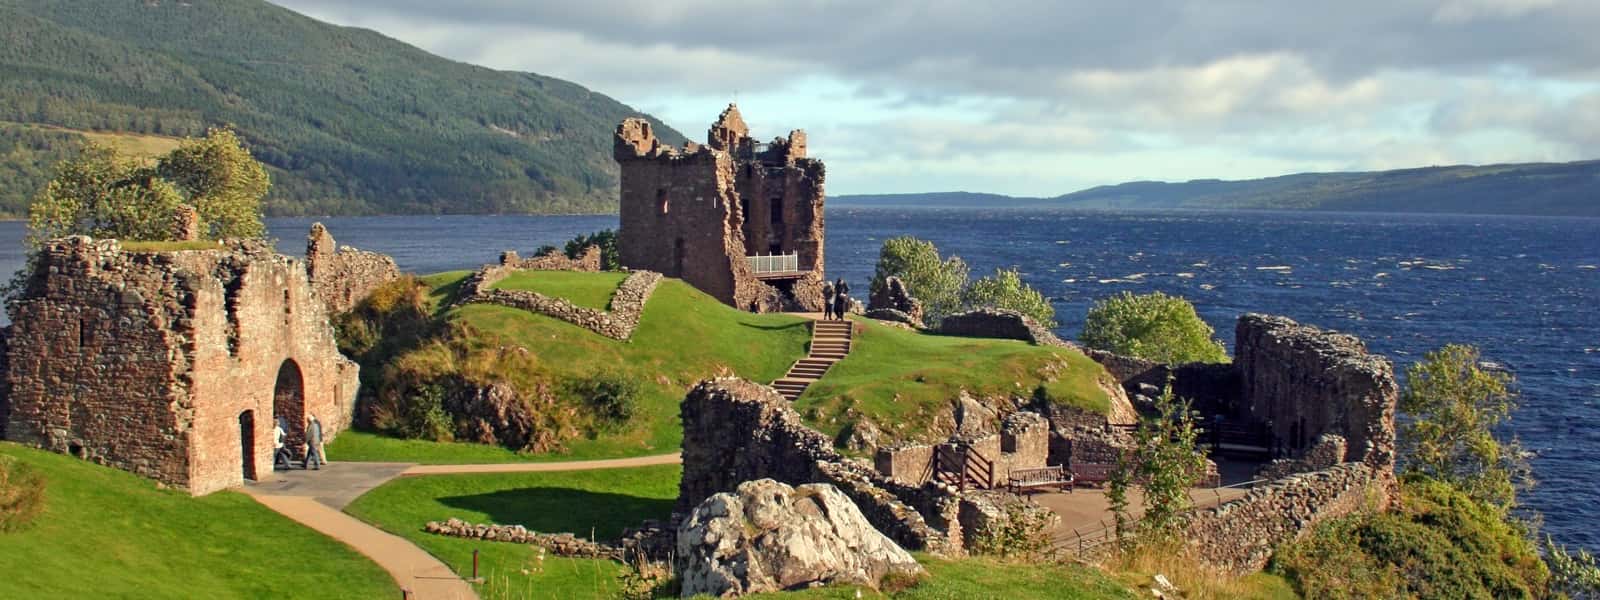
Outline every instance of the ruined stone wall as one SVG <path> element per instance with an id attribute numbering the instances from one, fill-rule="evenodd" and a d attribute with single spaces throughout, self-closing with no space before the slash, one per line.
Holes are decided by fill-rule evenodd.
<path id="1" fill-rule="evenodd" d="M 1394 418 L 1399 394 L 1391 363 L 1382 356 L 1369 353 L 1362 342 L 1355 337 L 1299 324 L 1286 318 L 1247 313 L 1239 319 L 1236 330 L 1236 356 L 1234 362 L 1240 374 L 1247 416 L 1257 422 L 1269 423 L 1278 443 L 1292 452 L 1303 451 L 1325 432 L 1340 435 L 1349 442 L 1345 461 L 1365 461 L 1374 465 L 1393 466 L 1395 437 Z"/>
<path id="2" fill-rule="evenodd" d="M 1085 354 L 1099 363 L 1119 382 L 1130 397 L 1144 396 L 1155 397 L 1170 380 L 1175 395 L 1192 401 L 1194 409 L 1205 415 L 1225 415 L 1229 417 L 1245 417 L 1248 411 L 1244 402 L 1239 372 L 1233 364 L 1188 363 L 1176 365 L 1169 365 L 1094 349 L 1084 349 Z"/>
<path id="3" fill-rule="evenodd" d="M 926 444 L 904 444 L 896 446 L 877 448 L 874 457 L 874 466 L 880 474 L 895 481 L 912 486 L 920 486 L 931 479 L 934 446 Z"/>
<path id="4" fill-rule="evenodd" d="M 624 279 L 613 294 L 608 311 L 579 306 L 563 298 L 550 297 L 533 291 L 490 289 L 490 285 L 502 279 L 513 269 L 491 265 L 478 272 L 464 288 L 469 294 L 463 296 L 461 303 L 480 303 L 495 304 L 529 311 L 565 321 L 607 337 L 620 340 L 628 340 L 640 321 L 647 302 L 661 278 L 660 274 L 649 271 L 634 271 Z"/>
<path id="5" fill-rule="evenodd" d="M 985 308 L 948 316 L 941 320 L 938 330 L 940 334 L 973 337 L 1003 338 L 1027 341 L 1036 345 L 1045 345 L 1063 347 L 1077 347 L 1060 339 L 1049 330 L 1032 319 L 1016 311 L 1001 309 Z"/>
<path id="6" fill-rule="evenodd" d="M 1316 471 L 1328 468 L 1343 462 L 1348 452 L 1346 439 L 1334 434 L 1322 434 L 1314 445 L 1297 458 L 1282 458 L 1271 461 L 1260 469 L 1256 475 L 1257 479 L 1276 480 L 1293 474 Z"/>
<path id="7" fill-rule="evenodd" d="M 1266 565 L 1275 547 L 1298 538 L 1322 521 L 1351 514 L 1364 509 L 1384 510 L 1392 501 L 1396 485 L 1392 470 L 1353 461 L 1315 472 L 1294 475 L 1251 490 L 1243 497 L 1212 507 L 1190 512 L 1185 538 L 1196 555 L 1204 564 L 1236 576 L 1258 571 Z"/>
<path id="8" fill-rule="evenodd" d="M 392 256 L 360 250 L 347 246 L 340 248 L 322 223 L 314 223 L 310 229 L 306 254 L 306 271 L 315 292 L 331 313 L 340 313 L 348 311 L 382 285 L 400 277 L 400 272 Z"/>
<path id="9" fill-rule="evenodd" d="M 300 440 L 306 415 L 317 415 L 329 439 L 350 424 L 357 385 L 356 365 L 338 354 L 324 305 L 314 291 L 302 262 L 273 253 L 262 243 L 237 243 L 220 250 L 126 252 L 114 241 L 75 237 L 49 243 L 15 313 L 6 378 L 13 394 L 6 435 L 15 441 L 80 456 L 202 494 L 241 483 L 248 472 L 262 478 L 271 472 L 274 408 L 288 411 L 292 443 Z"/>
<path id="10" fill-rule="evenodd" d="M 507 250 L 501 254 L 499 265 L 513 269 L 553 271 L 596 272 L 602 270 L 601 250 L 598 245 L 587 246 L 578 258 L 571 258 L 558 250 L 553 250 L 541 255 L 526 259 L 519 257 L 515 251 Z"/>

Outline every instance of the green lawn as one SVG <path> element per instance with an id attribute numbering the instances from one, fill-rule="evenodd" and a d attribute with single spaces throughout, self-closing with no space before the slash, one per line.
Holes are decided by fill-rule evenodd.
<path id="1" fill-rule="evenodd" d="M 466 576 L 471 576 L 472 550 L 479 550 L 480 574 L 488 581 L 479 588 L 484 598 L 614 598 L 617 592 L 616 577 L 624 567 L 614 561 L 547 557 L 540 561 L 538 549 L 526 545 L 460 539 L 423 533 L 425 522 L 455 517 L 476 523 L 520 524 L 541 532 L 568 532 L 607 540 L 646 519 L 667 519 L 676 498 L 681 469 L 673 466 L 576 472 L 425 476 L 401 478 L 364 494 L 347 508 L 348 513 L 410 540 Z"/>
<path id="2" fill-rule="evenodd" d="M 10 456 L 39 470 L 47 479 L 47 507 L 30 530 L 0 536 L 0 598 L 398 598 L 400 590 L 383 570 L 351 549 L 267 509 L 242 494 L 227 490 L 196 499 L 183 492 L 158 489 L 150 480 L 62 455 L 0 442 L 0 455 Z"/>
<path id="3" fill-rule="evenodd" d="M 618 272 L 591 273 L 563 271 L 518 271 L 492 286 L 493 289 L 534 291 L 547 296 L 564 298 L 579 306 L 602 310 L 606 310 L 615 291 L 627 274 Z"/>
<path id="4" fill-rule="evenodd" d="M 459 463 L 570 460 L 640 456 L 677 451 L 683 437 L 678 420 L 678 405 L 689 388 L 704 378 L 734 374 L 766 384 L 779 377 L 804 353 L 811 334 L 804 318 L 778 314 L 757 315 L 734 309 L 676 279 L 662 280 L 647 303 L 640 324 L 629 341 L 613 340 L 566 322 L 514 308 L 483 304 L 448 307 L 467 271 L 455 271 L 422 278 L 432 289 L 430 296 L 440 307 L 441 317 L 460 321 L 482 334 L 473 342 L 489 347 L 520 345 L 538 358 L 534 372 L 518 374 L 550 382 L 552 391 L 561 394 L 561 383 L 580 380 L 604 371 L 613 371 L 640 382 L 642 387 L 632 424 L 614 432 L 567 441 L 564 453 L 525 454 L 481 445 L 407 441 L 369 434 L 342 434 L 330 449 L 331 455 L 347 460 Z M 592 301 L 602 287 L 614 290 L 622 275 L 615 273 L 561 273 L 557 274 L 566 290 L 587 289 Z M 543 272 L 505 280 L 516 285 L 556 285 L 543 278 L 556 273 Z"/>
<path id="5" fill-rule="evenodd" d="M 850 423 L 842 417 L 853 410 L 870 419 L 895 438 L 916 439 L 963 389 L 975 395 L 1012 394 L 1031 396 L 1035 388 L 1043 383 L 1053 401 L 1103 413 L 1109 409 L 1108 397 L 1099 385 L 1105 370 L 1076 350 L 1032 345 L 1023 341 L 934 335 L 915 332 L 862 319 L 856 321 L 855 339 L 849 356 L 837 363 L 796 401 L 796 407 L 811 425 L 834 436 Z"/>

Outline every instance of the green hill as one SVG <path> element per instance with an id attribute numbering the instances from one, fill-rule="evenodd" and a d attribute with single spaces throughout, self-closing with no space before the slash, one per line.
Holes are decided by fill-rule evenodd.
<path id="1" fill-rule="evenodd" d="M 498 71 L 447 60 L 369 30 L 332 26 L 260 0 L 142 1 L 0 0 L 0 214 L 17 215 L 48 175 L 50 163 L 80 147 L 84 138 L 69 131 L 46 131 L 21 125 L 46 125 L 76 131 L 184 136 L 202 134 L 208 126 L 231 124 L 238 128 L 257 157 L 271 167 L 275 185 L 267 206 L 272 214 L 396 213 L 597 212 L 614 208 L 618 173 L 610 154 L 610 132 L 621 119 L 641 114 L 612 99 L 569 82 L 535 74 Z M 683 136 L 656 121 L 657 132 L 666 142 L 681 143 Z"/>
<path id="2" fill-rule="evenodd" d="M 155 483 L 134 475 L 67 456 L 0 442 L 0 460 L 16 460 L 40 472 L 46 480 L 45 508 L 29 529 L 0 536 L 0 598 L 398 598 L 398 587 L 382 569 L 348 547 L 273 512 L 240 493 L 227 490 L 196 499 L 180 491 L 158 489 Z"/>

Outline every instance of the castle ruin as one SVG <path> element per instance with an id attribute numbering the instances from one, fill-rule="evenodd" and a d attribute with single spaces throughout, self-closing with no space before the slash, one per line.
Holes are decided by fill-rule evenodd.
<path id="1" fill-rule="evenodd" d="M 806 135 L 800 129 L 764 145 L 753 140 L 736 106 L 730 104 L 708 131 L 708 145 L 688 143 L 681 149 L 662 145 L 645 119 L 629 118 L 616 129 L 614 155 L 621 168 L 619 255 L 624 267 L 649 270 L 680 278 L 731 306 L 759 312 L 788 310 L 821 311 L 821 284 L 824 278 L 824 164 L 806 156 Z"/>
<path id="2" fill-rule="evenodd" d="M 351 424 L 358 385 L 358 366 L 338 352 L 325 305 L 308 277 L 305 262 L 274 253 L 266 242 L 239 240 L 200 250 L 134 250 L 113 241 L 79 236 L 53 241 L 41 249 L 35 271 L 12 309 L 0 413 L 6 438 L 126 470 L 201 495 L 263 477 L 273 471 L 274 421 L 281 417 L 287 426 L 287 447 L 299 451 L 307 417 L 317 416 L 328 439 Z"/>

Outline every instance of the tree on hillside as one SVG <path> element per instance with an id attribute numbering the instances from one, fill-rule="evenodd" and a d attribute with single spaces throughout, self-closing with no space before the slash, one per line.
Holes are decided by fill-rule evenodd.
<path id="1" fill-rule="evenodd" d="M 991 307 L 1018 311 L 1032 318 L 1047 327 L 1055 327 L 1054 310 L 1048 299 L 1022 281 L 1017 270 L 1013 269 L 996 269 L 993 275 L 987 276 L 972 282 L 963 293 L 963 304 L 970 308 Z"/>
<path id="2" fill-rule="evenodd" d="M 1121 455 L 1108 483 L 1107 496 L 1113 511 L 1118 535 L 1130 549 L 1135 546 L 1164 546 L 1176 541 L 1182 525 L 1181 514 L 1191 506 L 1189 491 L 1205 474 L 1206 457 L 1197 450 L 1198 430 L 1189 401 L 1174 394 L 1169 380 L 1161 395 L 1154 400 L 1154 414 L 1142 416 L 1136 429 L 1132 448 Z M 1135 485 L 1143 492 L 1144 515 L 1136 520 L 1131 517 L 1127 493 Z"/>
<path id="3" fill-rule="evenodd" d="M 76 157 L 59 164 L 56 175 L 36 197 L 29 209 L 30 243 L 35 246 L 47 240 L 69 235 L 148 241 L 169 240 L 175 235 L 174 216 L 179 206 L 192 206 L 199 215 L 202 237 L 209 239 L 236 237 L 260 237 L 265 231 L 261 218 L 261 200 L 269 186 L 265 169 L 246 152 L 230 129 L 213 129 L 205 139 L 189 139 L 150 168 L 120 155 L 113 148 L 91 143 Z"/>
<path id="4" fill-rule="evenodd" d="M 1526 481 L 1526 466 L 1520 458 L 1520 448 L 1515 441 L 1502 442 L 1495 437 L 1493 429 L 1508 418 L 1517 405 L 1511 373 L 1481 367 L 1479 350 L 1471 345 L 1450 344 L 1425 355 L 1424 359 L 1407 369 L 1407 385 L 1400 399 L 1399 408 L 1412 417 L 1401 428 L 1399 441 L 1404 461 L 1403 470 L 1449 483 L 1475 499 L 1505 511 L 1515 506 L 1516 484 Z"/>
<path id="5" fill-rule="evenodd" d="M 1198 316 L 1193 305 L 1183 298 L 1158 292 L 1141 295 L 1124 292 L 1097 302 L 1088 312 L 1080 340 L 1092 348 L 1169 364 L 1192 362 L 1220 363 L 1228 360 L 1224 346 L 1212 337 L 1214 330 Z"/>
<path id="6" fill-rule="evenodd" d="M 922 301 L 929 321 L 933 322 L 959 311 L 962 304 L 962 293 L 968 278 L 969 268 L 963 260 L 954 256 L 942 260 L 934 243 L 909 236 L 900 236 L 884 241 L 870 287 L 870 293 L 878 293 L 886 284 L 887 277 L 896 276 L 902 280 L 911 294 Z"/>
<path id="7" fill-rule="evenodd" d="M 606 229 L 590 234 L 581 234 L 568 241 L 564 245 L 563 251 L 566 256 L 573 259 L 579 258 L 587 247 L 592 245 L 600 247 L 601 257 L 601 269 L 609 271 L 621 270 L 620 255 L 617 244 L 618 240 L 615 230 Z"/>

